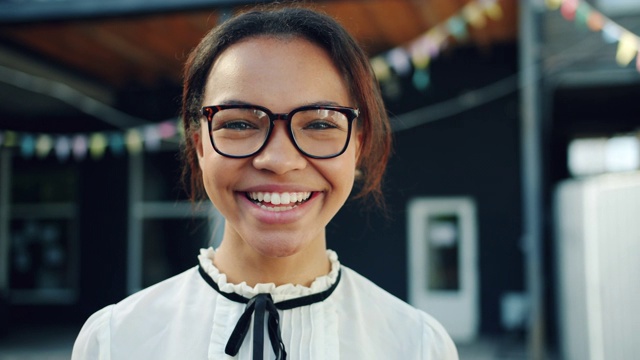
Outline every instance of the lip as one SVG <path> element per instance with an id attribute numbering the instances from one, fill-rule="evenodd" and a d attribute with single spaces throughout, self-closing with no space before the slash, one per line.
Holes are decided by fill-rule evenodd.
<path id="1" fill-rule="evenodd" d="M 293 223 L 304 217 L 310 210 L 315 201 L 321 193 L 316 191 L 312 192 L 311 197 L 304 202 L 297 205 L 289 210 L 276 212 L 264 209 L 249 199 L 246 195 L 246 193 L 251 191 L 237 191 L 236 194 L 242 210 L 247 212 L 261 223 L 272 225 Z M 265 188 L 261 187 L 262 190 L 250 190 L 252 191 L 275 192 L 305 192 L 303 191 L 292 191 L 290 186 L 285 190 L 273 190 L 273 187 L 269 187 L 269 190 L 264 190 Z"/>

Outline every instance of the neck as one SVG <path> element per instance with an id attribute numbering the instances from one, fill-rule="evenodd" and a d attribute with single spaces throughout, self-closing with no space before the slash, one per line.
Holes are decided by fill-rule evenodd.
<path id="1" fill-rule="evenodd" d="M 273 283 L 277 286 L 285 284 L 308 286 L 318 277 L 326 275 L 331 271 L 331 264 L 326 253 L 326 246 L 324 238 L 311 244 L 304 249 L 288 256 L 276 257 L 261 254 L 243 242 L 228 240 L 223 240 L 215 255 L 214 263 L 219 270 L 226 275 L 228 282 L 237 284 L 243 282 L 252 287 L 261 283 Z"/>

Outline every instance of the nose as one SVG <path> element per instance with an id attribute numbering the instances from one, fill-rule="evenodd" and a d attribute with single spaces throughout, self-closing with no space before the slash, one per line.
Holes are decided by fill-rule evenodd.
<path id="1" fill-rule="evenodd" d="M 270 137 L 261 152 L 254 156 L 253 161 L 253 165 L 256 169 L 269 171 L 279 175 L 282 175 L 290 171 L 303 169 L 307 163 L 307 159 L 298 151 L 289 135 L 287 127 L 289 124 L 285 121 L 276 121 Z"/>

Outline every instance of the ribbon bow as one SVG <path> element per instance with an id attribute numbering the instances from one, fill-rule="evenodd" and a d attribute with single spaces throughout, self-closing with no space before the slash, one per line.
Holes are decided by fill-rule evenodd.
<path id="1" fill-rule="evenodd" d="M 221 295 L 232 301 L 246 304 L 245 310 L 239 319 L 225 347 L 225 354 L 232 356 L 237 355 L 250 326 L 252 315 L 254 319 L 253 340 L 253 360 L 262 360 L 264 349 L 264 317 L 268 315 L 268 329 L 270 341 L 277 360 L 286 360 L 286 353 L 280 330 L 278 310 L 286 310 L 321 302 L 327 299 L 337 287 L 341 278 L 340 270 L 333 285 L 325 291 L 279 302 L 275 304 L 270 294 L 265 293 L 259 294 L 250 299 L 244 297 L 236 293 L 221 292 L 218 286 L 200 265 L 198 271 L 203 279 L 216 291 Z"/>
<path id="2" fill-rule="evenodd" d="M 225 348 L 225 354 L 232 356 L 237 355 L 250 326 L 252 315 L 254 319 L 253 336 L 254 341 L 253 352 L 253 360 L 263 360 L 264 345 L 263 343 L 264 335 L 264 323 L 265 315 L 268 315 L 268 332 L 272 348 L 276 356 L 276 360 L 286 360 L 286 353 L 284 344 L 281 337 L 279 322 L 279 314 L 270 294 L 259 294 L 249 300 L 230 337 Z"/>

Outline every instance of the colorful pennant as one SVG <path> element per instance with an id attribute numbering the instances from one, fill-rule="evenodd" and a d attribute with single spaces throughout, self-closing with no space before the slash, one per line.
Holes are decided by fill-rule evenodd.
<path id="1" fill-rule="evenodd" d="M 143 149 L 147 151 L 158 151 L 163 141 L 177 141 L 181 134 L 178 130 L 179 124 L 175 121 L 168 120 L 160 123 L 139 128 L 128 129 L 124 133 L 115 131 L 111 132 L 95 132 L 87 134 L 48 134 L 44 133 L 36 134 L 0 130 L 0 147 L 18 147 L 21 154 L 24 158 L 45 158 L 53 152 L 58 160 L 62 162 L 66 161 L 71 157 L 78 161 L 84 160 L 88 155 L 94 160 L 100 160 L 108 150 L 115 156 L 122 156 L 126 150 L 131 153 L 140 153 Z"/>
<path id="2" fill-rule="evenodd" d="M 488 19 L 497 21 L 503 18 L 503 12 L 498 0 L 476 0 L 468 3 L 458 12 L 407 44 L 392 49 L 371 59 L 371 66 L 382 88 L 383 92 L 387 97 L 396 98 L 402 95 L 402 90 L 398 85 L 398 76 L 410 76 L 414 87 L 420 91 L 427 89 L 430 83 L 429 78 L 428 66 L 447 45 L 448 40 L 452 38 L 458 41 L 465 41 L 469 35 L 469 27 L 480 29 L 485 27 Z"/>
<path id="3" fill-rule="evenodd" d="M 559 9 L 563 17 L 570 21 L 575 21 L 577 26 L 585 27 L 594 32 L 601 32 L 604 41 L 612 44 L 617 43 L 617 49 L 615 57 L 617 64 L 623 67 L 628 66 L 636 57 L 636 68 L 640 73 L 640 37 L 621 26 L 594 9 L 593 6 L 582 0 L 545 0 L 545 4 L 549 10 L 555 10 Z"/>

